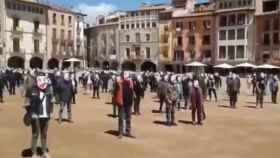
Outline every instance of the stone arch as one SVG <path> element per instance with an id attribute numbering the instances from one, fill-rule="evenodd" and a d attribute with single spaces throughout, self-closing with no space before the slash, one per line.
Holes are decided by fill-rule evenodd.
<path id="1" fill-rule="evenodd" d="M 43 67 L 43 60 L 39 57 L 33 57 L 30 59 L 29 66 L 30 64 L 30 68 L 35 69 L 35 68 L 38 69 L 36 68 L 42 69 Z"/>
<path id="2" fill-rule="evenodd" d="M 143 63 L 142 63 L 141 67 L 141 71 L 150 71 L 155 72 L 156 70 L 156 64 L 152 63 L 154 62 L 147 61 Z"/>
<path id="3" fill-rule="evenodd" d="M 59 68 L 59 60 L 55 58 L 51 58 L 50 60 L 49 58 L 48 65 L 48 69 L 52 69 Z"/>
<path id="4" fill-rule="evenodd" d="M 136 66 L 133 62 L 129 61 L 126 61 L 122 63 L 122 70 L 125 71 L 127 70 L 132 71 L 136 71 Z"/>
<path id="5" fill-rule="evenodd" d="M 10 57 L 8 60 L 8 67 L 13 68 L 20 68 L 24 69 L 24 59 L 22 57 L 16 56 L 12 56 L 14 57 Z"/>

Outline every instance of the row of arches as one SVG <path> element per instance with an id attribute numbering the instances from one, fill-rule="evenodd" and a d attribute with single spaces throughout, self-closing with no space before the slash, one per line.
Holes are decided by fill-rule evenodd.
<path id="1" fill-rule="evenodd" d="M 25 62 L 24 58 L 18 56 L 14 56 L 9 58 L 7 63 L 8 65 L 8 67 L 15 68 L 20 68 L 24 69 L 25 67 Z M 42 69 L 43 67 L 43 59 L 42 59 L 39 57 L 32 57 L 29 62 L 29 67 L 33 69 L 33 68 L 37 68 Z M 49 59 L 47 65 L 49 70 L 50 69 L 54 69 L 59 67 L 59 60 L 55 58 L 50 58 L 52 59 Z M 71 66 L 71 63 L 67 62 L 63 62 L 62 64 L 62 68 L 67 68 Z M 74 67 L 78 67 L 80 63 L 74 63 Z"/>
<path id="2" fill-rule="evenodd" d="M 117 70 L 119 66 L 119 63 L 116 61 L 112 61 L 111 63 L 107 61 L 104 61 L 101 65 L 99 61 L 94 61 L 94 62 L 93 66 L 99 68 L 106 69 L 110 69 Z M 157 69 L 156 65 L 153 62 L 147 61 L 142 64 L 140 69 L 142 70 L 140 71 L 151 71 L 155 72 Z M 136 64 L 130 61 L 126 61 L 121 64 L 121 69 L 123 70 L 136 71 L 137 69 L 137 68 Z"/>

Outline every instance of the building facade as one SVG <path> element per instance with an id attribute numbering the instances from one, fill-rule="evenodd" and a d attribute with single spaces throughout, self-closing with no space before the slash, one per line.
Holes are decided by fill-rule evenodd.
<path id="1" fill-rule="evenodd" d="M 179 10 L 178 12 L 174 11 L 172 20 L 172 24 L 174 29 L 172 30 L 173 36 L 173 64 L 175 72 L 185 72 L 185 64 L 186 64 L 192 61 L 199 61 L 209 65 L 215 64 L 213 59 L 215 50 L 214 44 L 215 46 L 215 24 L 214 7 L 211 3 L 195 4 L 189 0 L 193 6 L 192 8 L 187 2 L 186 6 L 194 9 L 187 9 L 184 11 Z"/>
<path id="2" fill-rule="evenodd" d="M 278 0 L 269 0 L 271 1 L 259 0 L 261 1 L 256 1 L 256 11 L 255 15 L 256 21 L 256 33 L 255 37 L 256 41 L 255 40 L 256 46 L 256 56 L 255 60 L 258 64 L 267 63 L 278 65 L 280 65 L 280 1 Z"/>
<path id="3" fill-rule="evenodd" d="M 101 68 L 106 69 L 118 69 L 120 64 L 119 61 L 120 61 L 119 48 L 119 18 L 124 15 L 123 12 L 116 12 L 104 17 L 105 16 L 101 16 L 97 19 L 97 23 L 95 26 L 87 28 L 85 33 L 87 38 L 87 43 L 88 47 L 87 48 L 88 61 L 89 67 Z"/>
<path id="4" fill-rule="evenodd" d="M 166 9 L 166 5 L 147 5 L 143 4 L 138 10 L 127 11 L 125 16 L 120 16 L 119 29 L 119 37 L 120 47 L 119 51 L 120 55 L 120 61 L 122 69 L 134 70 L 138 70 L 153 71 L 157 70 L 157 66 L 159 63 L 159 13 Z"/>
<path id="5" fill-rule="evenodd" d="M 255 32 L 255 20 L 254 16 L 255 10 L 255 0 L 215 0 L 215 10 L 216 20 L 215 24 L 216 28 L 215 33 L 216 31 L 216 48 L 217 52 L 216 57 L 216 63 L 223 63 L 225 62 L 234 65 L 243 62 L 255 62 L 255 44 L 254 40 Z"/>
<path id="6" fill-rule="evenodd" d="M 4 19 L 4 27 L 3 27 L 5 43 L 3 48 L 3 52 L 1 56 L 1 60 L 2 66 L 7 66 L 17 68 L 44 68 L 44 62 L 47 57 L 47 47 L 46 43 L 47 37 L 47 14 L 48 6 L 31 1 L 9 0 L 5 0 Z"/>

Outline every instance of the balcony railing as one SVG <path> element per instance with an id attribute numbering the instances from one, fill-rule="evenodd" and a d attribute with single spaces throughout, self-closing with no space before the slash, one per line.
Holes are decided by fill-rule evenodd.
<path id="1" fill-rule="evenodd" d="M 13 34 L 22 34 L 23 32 L 24 31 L 22 27 L 16 26 L 18 27 L 16 27 L 12 29 Z"/>

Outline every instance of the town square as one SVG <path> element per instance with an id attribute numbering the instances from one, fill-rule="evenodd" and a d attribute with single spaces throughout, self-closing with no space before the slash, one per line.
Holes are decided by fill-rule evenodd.
<path id="1" fill-rule="evenodd" d="M 188 157 L 211 158 L 278 158 L 280 154 L 278 147 L 280 143 L 278 136 L 280 129 L 279 79 L 280 75 L 280 0 L 159 0 L 145 1 L 135 0 L 131 1 L 93 0 L 74 1 L 56 0 L 0 0 L 0 157 L 7 158 L 106 158 L 110 157 L 119 158 L 183 158 Z"/>

